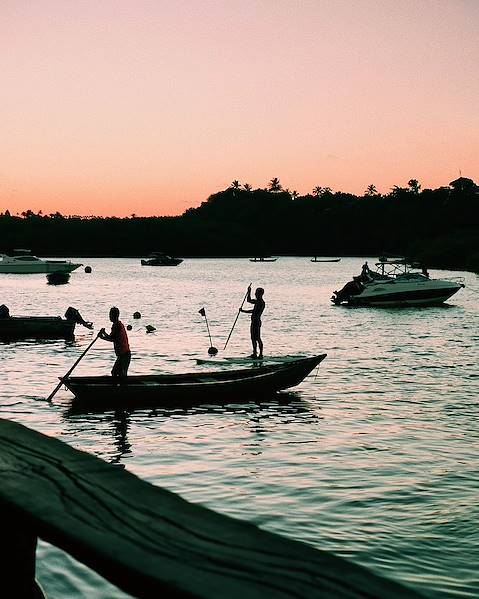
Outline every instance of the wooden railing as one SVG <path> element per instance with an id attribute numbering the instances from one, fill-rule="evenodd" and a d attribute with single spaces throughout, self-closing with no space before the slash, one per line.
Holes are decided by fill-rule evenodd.
<path id="1" fill-rule="evenodd" d="M 62 549 L 128 593 L 136 597 L 157 599 L 161 597 L 222 599 L 351 598 L 410 599 L 419 595 L 334 555 L 262 530 L 254 525 L 228 517 L 184 500 L 177 495 L 143 481 L 123 469 L 108 464 L 92 455 L 75 450 L 65 443 L 6 420 L 0 420 L 0 479 L 2 596 L 14 598 L 35 597 L 35 546 L 38 537 Z"/>

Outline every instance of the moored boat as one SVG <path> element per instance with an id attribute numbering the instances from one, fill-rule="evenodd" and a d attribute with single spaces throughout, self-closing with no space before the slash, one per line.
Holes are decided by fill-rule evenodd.
<path id="1" fill-rule="evenodd" d="M 250 259 L 250 262 L 275 262 L 277 259 L 278 258 L 266 257 L 255 257 Z"/>
<path id="2" fill-rule="evenodd" d="M 14 255 L 0 254 L 0 273 L 9 274 L 22 274 L 51 273 L 56 272 L 69 273 L 83 265 L 77 264 L 67 260 L 52 260 L 39 258 L 33 255 L 27 250 L 15 250 Z"/>
<path id="3" fill-rule="evenodd" d="M 340 262 L 341 258 L 317 258 L 316 256 L 310 260 L 311 262 L 330 263 Z"/>
<path id="4" fill-rule="evenodd" d="M 148 258 L 141 260 L 141 265 L 146 266 L 176 266 L 183 262 L 183 259 L 173 257 L 167 254 L 160 252 L 152 252 Z"/>
<path id="5" fill-rule="evenodd" d="M 158 406 L 172 402 L 193 403 L 205 401 L 209 402 L 224 403 L 268 395 L 299 385 L 310 372 L 323 361 L 327 354 L 319 355 L 285 363 L 236 370 L 179 374 L 147 375 L 135 375 L 120 379 L 109 376 L 95 376 L 69 377 L 60 379 L 74 395 L 76 401 L 92 408 L 132 407 Z"/>
<path id="6" fill-rule="evenodd" d="M 46 275 L 48 284 L 53 285 L 59 285 L 68 283 L 70 278 L 70 273 L 61 271 L 55 271 Z"/>
<path id="7" fill-rule="evenodd" d="M 76 309 L 71 307 L 67 309 L 64 319 L 59 316 L 10 316 L 9 310 L 7 306 L 3 305 L 0 308 L 0 340 L 5 341 L 24 339 L 48 339 L 63 338 L 68 339 L 73 337 L 76 324 L 81 324 L 90 329 L 93 327 L 92 323 L 84 320 Z"/>
<path id="8" fill-rule="evenodd" d="M 376 263 L 377 271 L 370 270 L 366 262 L 363 266 L 362 273 L 348 282 L 340 291 L 334 291 L 331 301 L 337 305 L 346 304 L 360 306 L 424 306 L 441 304 L 465 286 L 462 277 L 454 277 L 454 279 L 431 279 L 426 268 L 422 268 L 422 272 L 415 272 L 422 267 L 404 258 L 390 259 L 382 258 Z"/>

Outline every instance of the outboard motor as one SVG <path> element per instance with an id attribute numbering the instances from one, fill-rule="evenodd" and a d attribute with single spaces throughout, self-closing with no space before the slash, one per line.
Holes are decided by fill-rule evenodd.
<path id="1" fill-rule="evenodd" d="M 75 323 L 83 325 L 87 328 L 92 329 L 93 327 L 93 323 L 89 321 L 85 321 L 78 310 L 75 308 L 70 306 L 66 311 L 64 317 L 65 315 L 66 320 L 75 322 Z"/>

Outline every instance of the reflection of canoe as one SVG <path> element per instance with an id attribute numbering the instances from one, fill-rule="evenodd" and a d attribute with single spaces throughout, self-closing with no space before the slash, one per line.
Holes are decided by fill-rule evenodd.
<path id="1" fill-rule="evenodd" d="M 180 401 L 184 403 L 205 402 L 227 403 L 231 401 L 240 401 L 270 394 L 298 385 L 327 355 L 324 354 L 287 363 L 270 365 L 249 369 L 182 374 L 146 375 L 129 376 L 122 380 L 114 379 L 110 376 L 70 377 L 62 379 L 64 383 L 80 402 L 93 408 L 125 406 L 133 407 L 154 406 Z"/>
<path id="2" fill-rule="evenodd" d="M 250 262 L 274 262 L 278 259 L 276 258 L 268 258 L 256 257 L 250 259 Z"/>
<path id="3" fill-rule="evenodd" d="M 338 262 L 342 259 L 341 258 L 327 259 L 317 259 L 316 257 L 312 259 L 311 258 L 311 262 Z"/>
<path id="4" fill-rule="evenodd" d="M 250 357 L 251 356 L 245 357 L 231 357 L 203 359 L 196 359 L 197 365 L 208 364 L 223 366 L 240 364 L 263 365 L 266 363 L 272 364 L 276 364 L 297 361 L 306 357 L 303 355 L 285 355 L 281 356 L 266 356 L 262 359 Z"/>
<path id="5" fill-rule="evenodd" d="M 75 322 L 64 319 L 60 317 L 38 317 L 16 317 L 0 318 L 0 339 L 4 340 L 38 338 L 36 339 L 49 338 L 68 338 L 73 336 L 75 326 Z"/>

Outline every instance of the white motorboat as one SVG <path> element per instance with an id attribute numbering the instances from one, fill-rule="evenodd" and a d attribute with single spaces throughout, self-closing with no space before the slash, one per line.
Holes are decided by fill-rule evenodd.
<path id="1" fill-rule="evenodd" d="M 15 250 L 14 255 L 0 254 L 0 273 L 13 274 L 31 274 L 38 273 L 65 272 L 69 273 L 83 265 L 64 260 L 49 260 L 39 258 L 29 253 L 28 250 Z"/>
<path id="2" fill-rule="evenodd" d="M 363 306 L 416 306 L 435 305 L 443 303 L 458 291 L 465 286 L 463 280 L 460 276 L 453 279 L 432 279 L 425 268 L 418 272 L 420 265 L 409 262 L 405 258 L 391 259 L 382 258 L 376 263 L 377 271 L 370 270 L 366 263 L 363 267 L 361 275 L 355 277 L 339 291 L 335 291 L 331 299 L 336 305 L 345 304 Z"/>

